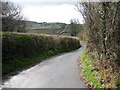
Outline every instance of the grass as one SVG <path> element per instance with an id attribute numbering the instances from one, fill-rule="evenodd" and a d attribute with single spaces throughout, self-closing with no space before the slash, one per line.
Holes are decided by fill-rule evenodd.
<path id="1" fill-rule="evenodd" d="M 36 26 L 30 28 L 32 29 L 60 29 L 62 27 L 60 25 L 56 25 L 54 26 Z"/>
<path id="2" fill-rule="evenodd" d="M 88 49 L 85 49 L 80 56 L 81 60 L 82 70 L 83 68 L 82 72 L 83 76 L 85 76 L 90 86 L 92 86 L 94 88 L 119 88 L 120 86 L 120 81 L 119 66 L 117 66 L 114 62 L 110 61 L 112 62 L 108 61 L 102 61 L 102 62 L 97 60 L 98 54 L 96 52 L 92 52 L 86 53 L 87 52 L 86 50 Z M 107 67 L 107 68 L 104 67 L 108 66 Z M 114 71 L 112 70 L 115 69 Z"/>
<path id="3" fill-rule="evenodd" d="M 86 41 L 80 40 L 81 43 L 86 44 Z"/>
<path id="4" fill-rule="evenodd" d="M 71 36 L 69 33 L 65 32 L 66 33 L 62 33 L 61 35 L 66 36 Z"/>
<path id="5" fill-rule="evenodd" d="M 102 86 L 100 82 L 102 79 L 101 75 L 100 75 L 99 71 L 93 70 L 93 63 L 95 60 L 87 56 L 85 49 L 80 56 L 82 64 L 81 64 L 83 68 L 83 73 L 82 71 L 83 75 L 84 76 L 85 76 L 90 84 L 92 84 L 90 85 L 94 87 L 92 88 L 101 88 Z"/>

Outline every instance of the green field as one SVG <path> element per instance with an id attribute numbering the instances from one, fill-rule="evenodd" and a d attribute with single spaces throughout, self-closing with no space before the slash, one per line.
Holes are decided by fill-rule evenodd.
<path id="1" fill-rule="evenodd" d="M 37 26 L 29 27 L 32 29 L 59 29 L 63 27 L 59 25 L 54 25 L 56 26 Z"/>
<path id="2" fill-rule="evenodd" d="M 72 36 L 67 32 L 63 33 L 60 35 L 67 36 Z"/>

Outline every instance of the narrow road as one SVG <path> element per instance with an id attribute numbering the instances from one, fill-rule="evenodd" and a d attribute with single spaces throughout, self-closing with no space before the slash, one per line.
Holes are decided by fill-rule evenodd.
<path id="1" fill-rule="evenodd" d="M 54 56 L 51 58 L 44 60 L 40 63 L 33 67 L 31 67 L 31 68 L 21 72 L 21 73 L 15 76 L 11 77 L 8 81 L 4 83 L 3 87 L 8 88 L 85 88 L 84 84 L 80 79 L 80 72 L 78 68 L 78 59 L 85 46 L 82 43 L 82 47 L 74 51 L 63 54 L 62 55 Z"/>
<path id="2" fill-rule="evenodd" d="M 66 32 L 67 26 L 66 24 L 65 27 L 65 28 L 57 34 L 59 34 L 59 35 L 65 32 Z"/>

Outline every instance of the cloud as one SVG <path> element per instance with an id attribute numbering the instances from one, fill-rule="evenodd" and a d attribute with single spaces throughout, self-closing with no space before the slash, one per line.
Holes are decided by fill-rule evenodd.
<path id="1" fill-rule="evenodd" d="M 70 23 L 70 19 L 75 19 L 73 18 L 79 19 L 80 23 L 83 23 L 83 19 L 79 12 L 78 13 L 76 9 L 75 11 L 75 5 L 77 2 L 77 0 L 12 0 L 12 2 L 14 2 L 16 4 L 21 6 L 23 10 L 22 11 L 23 14 L 28 20 L 40 22 L 57 22 Z"/>
<path id="2" fill-rule="evenodd" d="M 58 22 L 69 23 L 70 21 L 70 19 L 74 19 L 75 18 L 79 19 L 82 24 L 82 18 L 76 10 L 74 9 L 75 7 L 74 5 L 64 4 L 60 5 L 55 5 L 49 6 L 51 5 L 41 6 L 26 6 L 24 7 L 22 13 L 23 11 L 23 13 L 28 19 L 32 21 L 43 22 Z"/>
<path id="3" fill-rule="evenodd" d="M 29 5 L 33 6 L 37 6 L 50 5 L 57 5 L 66 4 L 64 3 L 68 4 L 72 4 L 72 5 L 77 3 L 78 2 L 73 2 L 66 0 L 9 0 L 7 1 L 11 1 L 22 6 Z"/>
<path id="4" fill-rule="evenodd" d="M 79 1 L 79 0 L 12 0 L 13 2 L 76 2 Z M 11 0 L 8 0 L 11 1 Z M 80 0 L 81 1 L 81 0 Z"/>

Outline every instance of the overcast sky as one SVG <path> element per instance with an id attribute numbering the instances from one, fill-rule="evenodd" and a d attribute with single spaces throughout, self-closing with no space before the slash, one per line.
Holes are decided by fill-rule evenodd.
<path id="1" fill-rule="evenodd" d="M 83 23 L 83 19 L 79 12 L 77 10 L 75 6 L 75 5 L 77 2 L 78 1 L 74 2 L 76 1 L 72 2 L 74 1 L 70 0 L 69 1 L 68 3 L 67 0 L 10 0 L 13 2 L 21 6 L 22 8 L 22 12 L 25 17 L 29 20 L 31 21 L 44 22 L 55 22 L 70 23 L 70 19 L 75 19 L 73 18 L 79 19 L 79 22 L 82 23 Z"/>

